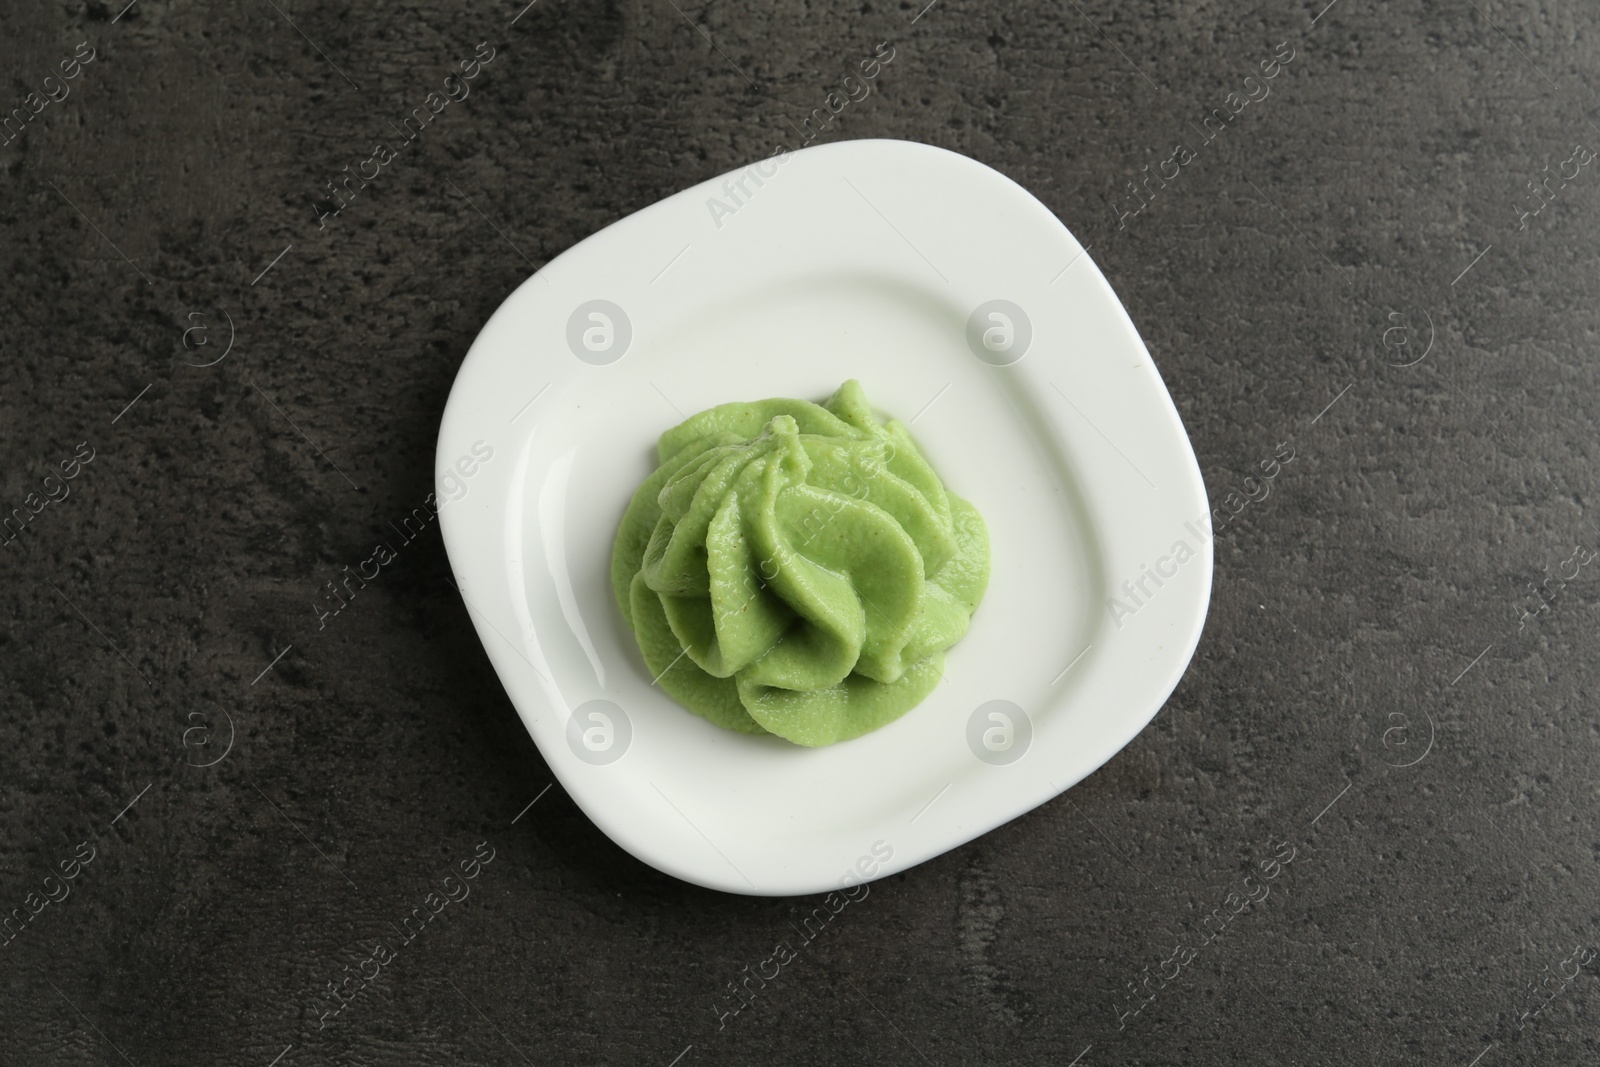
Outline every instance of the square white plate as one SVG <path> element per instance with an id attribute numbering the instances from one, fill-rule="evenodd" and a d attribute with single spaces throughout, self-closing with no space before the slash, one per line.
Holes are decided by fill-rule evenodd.
<path id="1" fill-rule="evenodd" d="M 437 459 L 444 542 L 480 637 L 517 710 L 561 784 L 604 832 L 641 860 L 682 879 L 729 892 L 778 895 L 818 892 L 905 869 L 969 840 L 1052 798 L 1106 762 L 1152 719 L 1188 665 L 1202 628 L 1213 576 L 1207 500 L 1195 458 L 1170 397 L 1125 311 L 1085 250 L 1041 203 L 1003 175 L 962 155 L 914 143 L 866 139 L 804 149 L 686 190 L 590 236 L 519 287 L 491 318 L 464 361 L 443 417 Z M 627 501 L 653 467 L 658 434 L 714 404 L 779 396 L 821 400 L 853 376 L 881 414 L 904 420 L 951 491 L 975 503 L 991 531 L 992 580 L 966 637 L 950 651 L 945 678 L 925 702 L 878 732 L 820 750 L 719 730 L 655 688 L 609 588 L 609 553 Z"/>

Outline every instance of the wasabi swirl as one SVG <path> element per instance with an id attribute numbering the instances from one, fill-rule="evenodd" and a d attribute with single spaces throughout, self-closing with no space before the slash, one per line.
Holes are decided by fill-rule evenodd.
<path id="1" fill-rule="evenodd" d="M 612 588 L 655 682 L 682 704 L 718 726 L 745 733 L 770 733 L 813 748 L 853 738 L 892 722 L 925 698 L 942 677 L 945 651 L 963 636 L 989 581 L 987 526 L 972 505 L 946 491 L 901 422 L 878 423 L 858 382 L 850 380 L 822 405 L 788 398 L 720 405 L 696 415 L 660 436 L 658 469 L 638 488 L 621 523 L 612 558 Z"/>

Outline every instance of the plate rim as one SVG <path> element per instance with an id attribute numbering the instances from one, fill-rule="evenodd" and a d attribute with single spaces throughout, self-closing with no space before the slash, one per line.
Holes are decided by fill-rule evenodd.
<path id="1" fill-rule="evenodd" d="M 598 801 L 586 770 L 559 740 L 566 729 L 562 710 L 552 706 L 547 714 L 563 723 L 546 722 L 528 705 L 529 687 L 501 645 L 516 648 L 484 613 L 483 603 L 469 599 L 462 571 L 481 572 L 480 560 L 471 556 L 466 524 L 481 526 L 461 514 L 469 509 L 440 507 L 441 527 L 447 555 L 475 630 L 505 692 L 557 781 L 604 834 L 635 858 L 674 877 L 712 889 L 745 895 L 786 896 L 839 889 L 840 875 L 800 877 L 761 889 L 741 874 L 737 879 L 696 860 L 695 854 L 663 848 L 631 831 L 628 820 Z M 1210 503 L 1192 443 L 1164 381 L 1157 372 L 1158 413 L 1169 419 L 1186 490 L 1199 498 L 1207 531 L 1196 554 L 1198 591 L 1187 600 L 1168 602 L 1162 611 L 1184 627 L 1178 644 L 1161 657 L 1169 676 L 1150 692 L 1160 692 L 1147 709 L 1118 718 L 1124 725 L 1106 751 L 1059 781 L 1049 777 L 1047 786 L 1012 790 L 1019 798 L 1001 819 L 950 835 L 945 843 L 910 860 L 861 875 L 860 881 L 871 881 L 935 858 L 1021 816 L 1061 794 L 1104 765 L 1150 724 L 1166 703 L 1192 661 L 1204 631 L 1214 580 L 1213 542 L 1209 534 Z M 593 242 L 616 240 L 631 228 L 651 225 L 756 164 L 749 163 L 670 195 L 612 223 L 565 250 L 513 289 L 485 322 L 458 369 L 441 420 L 435 452 L 437 491 L 460 450 L 454 431 L 492 359 L 497 323 L 521 314 L 530 288 L 552 279 L 549 272 Z M 803 156 L 815 159 L 877 153 L 933 153 L 956 165 L 978 168 L 1049 219 L 1057 231 L 1080 250 L 1076 258 L 1087 259 L 1102 293 L 1096 303 L 1108 310 L 1152 369 L 1155 363 L 1125 308 L 1085 248 L 1058 217 L 1011 177 L 970 157 L 936 146 L 898 139 L 870 138 L 832 142 L 793 151 L 787 161 Z M 510 492 L 492 495 L 500 512 L 496 524 L 504 528 L 521 505 L 521 492 L 514 483 Z M 513 483 L 519 478 L 537 427 L 536 423 L 515 438 L 519 465 Z M 561 355 L 540 362 L 561 363 Z M 506 600 L 517 598 L 507 587 Z"/>

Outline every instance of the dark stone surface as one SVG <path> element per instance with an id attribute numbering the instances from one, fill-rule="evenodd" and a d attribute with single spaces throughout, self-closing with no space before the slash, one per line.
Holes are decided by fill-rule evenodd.
<path id="1" fill-rule="evenodd" d="M 0 953 L 0 1064 L 1068 1064 L 1141 1063 L 1594 1063 L 1597 916 L 1595 570 L 1585 569 L 1531 622 L 1531 583 L 1595 546 L 1598 171 L 1589 165 L 1520 229 L 1529 180 L 1599 142 L 1600 18 L 1590 4 L 1344 0 L 1293 4 L 936 2 L 683 7 L 542 1 L 481 4 L 22 0 L 0 13 L 7 112 L 87 40 L 96 56 L 1 154 L 1 489 L 8 514 L 84 441 L 94 457 L 0 554 L 0 910 L 22 909 L 81 842 L 94 858 Z M 1157 720 L 1110 764 L 1065 796 L 952 853 L 879 883 L 719 1032 L 725 985 L 765 958 L 811 901 L 728 897 L 658 875 L 612 845 L 557 787 L 511 825 L 551 778 L 479 648 L 433 529 L 324 631 L 307 603 L 430 490 L 434 432 L 455 370 L 485 318 L 532 269 L 597 229 L 688 185 L 767 154 L 882 40 L 898 51 L 870 97 L 847 108 L 823 139 L 889 135 L 972 154 L 1029 187 L 1092 248 L 1156 358 L 1219 503 L 1286 441 L 1296 459 L 1218 535 L 1214 604 L 1193 666 Z M 322 230 L 310 202 L 483 40 L 497 51 L 472 88 Z M 320 997 L 482 840 L 496 851 L 465 902 L 451 906 L 322 1029 Z M 1279 846 L 1294 861 L 1165 987 L 1132 997 Z M 1192 130 L 1283 42 L 1295 57 L 1213 142 Z M 1142 212 L 1117 223 L 1126 183 L 1183 139 L 1196 155 Z"/>

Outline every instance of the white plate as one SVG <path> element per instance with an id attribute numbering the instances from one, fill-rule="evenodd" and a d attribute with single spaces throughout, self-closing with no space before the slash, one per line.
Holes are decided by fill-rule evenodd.
<path id="1" fill-rule="evenodd" d="M 1125 311 L 1085 250 L 1042 204 L 999 172 L 947 150 L 906 142 L 866 139 L 809 148 L 683 191 L 586 239 L 519 287 L 489 321 L 464 361 L 441 423 L 437 488 L 445 545 L 480 637 L 516 708 L 562 786 L 607 835 L 649 865 L 694 883 L 730 892 L 775 895 L 818 892 L 908 869 L 1046 802 L 1103 764 L 1152 719 L 1184 671 L 1201 633 L 1213 575 L 1206 492 L 1178 414 Z M 655 688 L 608 585 L 609 552 L 628 499 L 653 467 L 656 436 L 688 415 L 719 403 L 779 396 L 821 399 L 855 376 L 879 412 L 905 420 L 948 488 L 976 504 L 991 530 L 992 582 L 965 638 L 950 651 L 945 679 L 925 702 L 882 730 L 821 750 L 718 730 Z"/>

